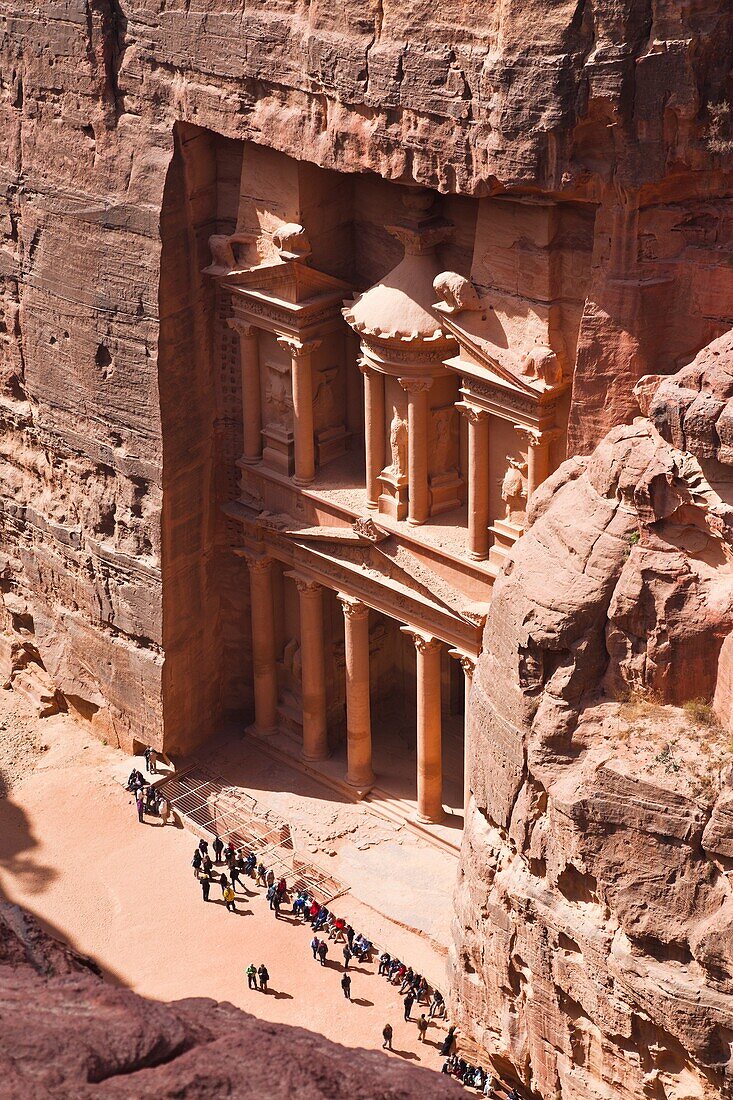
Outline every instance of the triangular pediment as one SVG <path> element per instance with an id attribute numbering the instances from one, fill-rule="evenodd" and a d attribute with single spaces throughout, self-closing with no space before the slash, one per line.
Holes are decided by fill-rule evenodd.
<path id="1" fill-rule="evenodd" d="M 460 324 L 451 317 L 446 317 L 443 322 L 445 327 L 451 331 L 456 338 L 461 348 L 466 350 L 477 362 L 476 376 L 484 379 L 488 376 L 489 380 L 496 381 L 520 394 L 537 398 L 540 393 L 545 391 L 546 387 L 535 380 L 523 377 L 519 372 L 520 368 L 520 359 L 507 350 L 500 347 L 478 331 L 471 331 L 477 325 Z M 475 316 L 462 314 L 461 319 Z"/>
<path id="2" fill-rule="evenodd" d="M 291 261 L 264 264 L 226 279 L 225 284 L 233 293 L 276 301 L 277 303 L 302 307 L 311 303 L 315 304 L 329 298 L 338 303 L 352 292 L 348 284 L 298 261 Z"/>
<path id="3" fill-rule="evenodd" d="M 384 537 L 377 541 L 362 535 L 352 528 L 341 527 L 335 528 L 318 527 L 281 529 L 279 533 L 315 555 L 341 563 L 347 573 L 351 571 L 397 588 L 431 606 L 470 622 L 475 622 L 475 614 L 468 609 L 470 602 L 465 595 L 456 590 L 421 562 L 391 534 L 382 531 Z"/>

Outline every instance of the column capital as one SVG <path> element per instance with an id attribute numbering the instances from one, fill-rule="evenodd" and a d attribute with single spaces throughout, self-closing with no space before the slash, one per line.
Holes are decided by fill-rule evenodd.
<path id="1" fill-rule="evenodd" d="M 245 553 L 244 556 L 250 571 L 253 575 L 261 575 L 269 571 L 273 563 L 273 559 L 265 555 L 256 555 Z"/>
<path id="2" fill-rule="evenodd" d="M 310 578 L 292 572 L 285 574 L 293 580 L 297 589 L 300 594 L 310 596 L 317 595 L 321 595 L 323 586 L 318 582 Z"/>
<path id="3" fill-rule="evenodd" d="M 442 647 L 443 643 L 440 639 L 434 637 L 409 626 L 404 626 L 400 628 L 401 632 L 412 638 L 416 648 L 419 652 L 424 653 L 434 652 Z"/>
<path id="4" fill-rule="evenodd" d="M 462 651 L 456 649 L 452 649 L 448 651 L 450 656 L 460 662 L 463 672 L 468 678 L 472 677 L 475 669 L 477 658 Z"/>
<path id="5" fill-rule="evenodd" d="M 322 344 L 321 340 L 314 340 L 303 342 L 291 337 L 277 337 L 278 344 L 285 350 L 286 350 L 293 360 L 299 360 L 310 356 Z"/>
<path id="6" fill-rule="evenodd" d="M 235 317 L 231 317 L 227 319 L 228 327 L 237 332 L 239 336 L 247 338 L 257 336 L 259 331 L 256 326 L 248 322 L 239 319 Z"/>
<path id="7" fill-rule="evenodd" d="M 475 424 L 479 423 L 485 420 L 490 416 L 489 411 L 475 406 L 467 402 L 457 402 L 455 406 L 458 410 L 470 423 Z"/>
<path id="8" fill-rule="evenodd" d="M 337 593 L 337 597 L 342 606 L 345 617 L 357 621 L 368 618 L 369 607 L 356 597 L 343 593 Z"/>
<path id="9" fill-rule="evenodd" d="M 561 433 L 559 428 L 553 428 L 542 430 L 532 427 L 515 423 L 514 427 L 516 432 L 523 437 L 529 447 L 538 447 L 550 444 L 560 437 Z"/>
<path id="10" fill-rule="evenodd" d="M 415 377 L 403 378 L 398 379 L 400 385 L 408 394 L 412 394 L 426 392 L 433 386 L 434 378 Z"/>
<path id="11" fill-rule="evenodd" d="M 357 367 L 364 376 L 372 374 L 374 370 L 373 365 L 363 356 L 359 356 L 357 359 Z"/>

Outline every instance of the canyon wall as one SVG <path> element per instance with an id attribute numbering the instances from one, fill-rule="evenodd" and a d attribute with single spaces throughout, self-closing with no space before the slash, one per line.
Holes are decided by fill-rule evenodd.
<path id="1" fill-rule="evenodd" d="M 537 494 L 526 532 L 496 585 L 470 704 L 471 805 L 463 843 L 452 966 L 455 1011 L 468 1029 L 543 1098 L 638 1097 L 680 1100 L 733 1094 L 733 888 L 729 879 L 733 852 L 730 637 L 733 620 L 733 483 L 726 428 L 733 385 L 733 335 L 727 334 L 672 379 L 645 378 L 638 394 L 650 417 L 610 431 L 590 457 L 568 459 Z"/>
<path id="2" fill-rule="evenodd" d="M 731 1040 L 727 804 L 722 785 L 724 745 L 678 705 L 716 688 L 720 714 L 729 696 L 714 674 L 730 622 L 719 499 L 727 499 L 700 449 L 699 468 L 681 458 L 679 426 L 650 405 L 651 425 L 615 429 L 635 414 L 634 384 L 646 373 L 672 374 L 733 324 L 732 11 L 726 0 L 500 0 L 355 4 L 189 0 L 0 0 L 0 174 L 4 197 L 0 234 L 0 670 L 3 680 L 34 699 L 40 712 L 66 705 L 125 749 L 140 740 L 177 752 L 205 739 L 229 714 L 246 715 L 251 707 L 247 587 L 221 506 L 235 495 L 240 398 L 231 343 L 216 337 L 217 295 L 203 276 L 209 236 L 239 229 L 240 186 L 252 149 L 269 149 L 336 174 L 422 185 L 478 204 L 484 234 L 465 244 L 485 291 L 512 292 L 519 316 L 561 301 L 573 385 L 567 453 L 594 457 L 570 460 L 537 497 L 534 522 L 496 596 L 472 703 L 473 807 L 466 835 L 457 929 L 456 973 L 464 1024 L 542 1095 L 687 1097 L 724 1089 Z M 710 440 L 721 416 L 698 403 L 689 417 Z M 260 227 L 263 240 L 294 210 L 312 209 L 299 195 Z M 359 261 L 371 282 L 393 262 L 378 252 Z"/>
<path id="3" fill-rule="evenodd" d="M 521 223 L 503 234 L 504 258 L 492 275 L 493 245 L 486 257 L 484 282 L 504 288 L 509 270 L 518 310 L 531 310 L 545 292 L 531 276 L 539 264 L 584 288 L 567 337 L 575 383 L 569 430 L 569 453 L 583 453 L 633 409 L 632 384 L 644 372 L 673 370 L 733 322 L 729 77 L 733 15 L 723 0 L 653 0 L 481 3 L 366 5 L 243 3 L 233 0 L 58 0 L 1 0 L 0 5 L 0 167 L 5 200 L 0 235 L 0 359 L 2 434 L 2 673 L 45 708 L 67 704 L 125 747 L 144 739 L 177 751 L 202 739 L 227 712 L 245 714 L 250 706 L 246 581 L 232 561 L 219 505 L 230 497 L 231 457 L 219 444 L 237 398 L 218 391 L 221 356 L 208 339 L 215 302 L 199 277 L 205 236 L 232 230 L 234 182 L 246 140 L 342 173 L 368 173 L 478 198 L 506 194 L 587 211 L 585 218 L 559 216 L 549 237 L 526 239 Z M 185 689 L 192 668 L 200 674 L 196 700 Z"/>

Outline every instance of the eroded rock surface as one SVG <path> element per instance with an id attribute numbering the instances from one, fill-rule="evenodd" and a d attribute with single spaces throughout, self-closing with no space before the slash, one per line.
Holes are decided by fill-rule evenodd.
<path id="1" fill-rule="evenodd" d="M 163 1005 L 105 983 L 92 963 L 41 930 L 33 918 L 18 907 L 0 903 L 0 1056 L 2 1097 L 64 1098 L 184 1098 L 192 1100 L 214 1097 L 326 1098 L 330 1100 L 407 1100 L 427 1096 L 439 1099 L 460 1096 L 460 1088 L 437 1073 L 411 1068 L 378 1053 L 348 1050 L 303 1030 L 261 1022 L 227 1004 L 197 998 Z"/>
<path id="2" fill-rule="evenodd" d="M 220 355 L 211 338 L 212 302 L 201 282 L 201 238 L 232 233 L 242 143 L 249 141 L 339 172 L 378 175 L 492 203 L 502 193 L 550 204 L 546 234 L 532 236 L 519 207 L 477 258 L 494 272 L 484 281 L 514 301 L 518 318 L 555 296 L 564 302 L 563 339 L 574 376 L 568 451 L 583 452 L 633 409 L 632 385 L 643 373 L 672 370 L 731 325 L 733 226 L 730 207 L 731 108 L 726 98 L 733 16 L 724 0 L 578 3 L 574 0 L 440 5 L 300 5 L 186 0 L 1 0 L 0 5 L 0 157 L 5 203 L 0 232 L 0 354 L 3 497 L 0 580 L 9 600 L 1 613 L 0 670 L 45 712 L 63 703 L 91 721 L 97 734 L 130 748 L 135 739 L 181 748 L 201 737 L 227 712 L 248 709 L 246 631 L 245 580 L 232 561 L 219 506 L 226 501 L 237 447 L 236 394 L 222 407 Z M 268 211 L 268 233 L 297 215 L 308 221 L 308 202 Z M 373 278 L 389 270 L 394 257 L 375 255 Z M 194 700 L 183 689 L 194 669 L 201 683 Z M 316 215 L 306 227 L 316 240 Z"/>
<path id="3" fill-rule="evenodd" d="M 454 997 L 461 1019 L 545 1098 L 632 1097 L 686 1098 L 729 1094 L 733 1088 L 733 955 L 731 951 L 731 764 L 729 737 L 705 707 L 687 712 L 675 705 L 715 691 L 719 653 L 733 625 L 730 508 L 709 485 L 696 458 L 667 444 L 647 420 L 613 430 L 589 458 L 566 461 L 536 496 L 531 524 L 496 587 L 474 683 L 470 719 L 472 804 L 463 846 L 453 971 Z"/>

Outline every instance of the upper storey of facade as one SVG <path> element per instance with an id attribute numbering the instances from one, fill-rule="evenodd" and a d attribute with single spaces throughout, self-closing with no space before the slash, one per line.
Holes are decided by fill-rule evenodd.
<path id="1" fill-rule="evenodd" d="M 242 389 L 243 452 L 240 460 L 241 494 L 230 510 L 244 523 L 243 546 L 266 551 L 290 564 L 306 561 L 322 570 L 369 573 L 367 558 L 377 551 L 389 580 L 383 600 L 422 600 L 429 628 L 441 621 L 445 640 L 475 653 L 494 577 L 508 548 L 521 535 L 528 501 L 536 487 L 564 457 L 572 363 L 590 257 L 594 211 L 577 205 L 501 198 L 476 200 L 405 187 L 370 176 L 347 177 L 252 145 L 245 145 L 236 231 L 211 239 L 212 262 L 207 272 L 219 284 L 219 323 L 236 342 Z"/>

